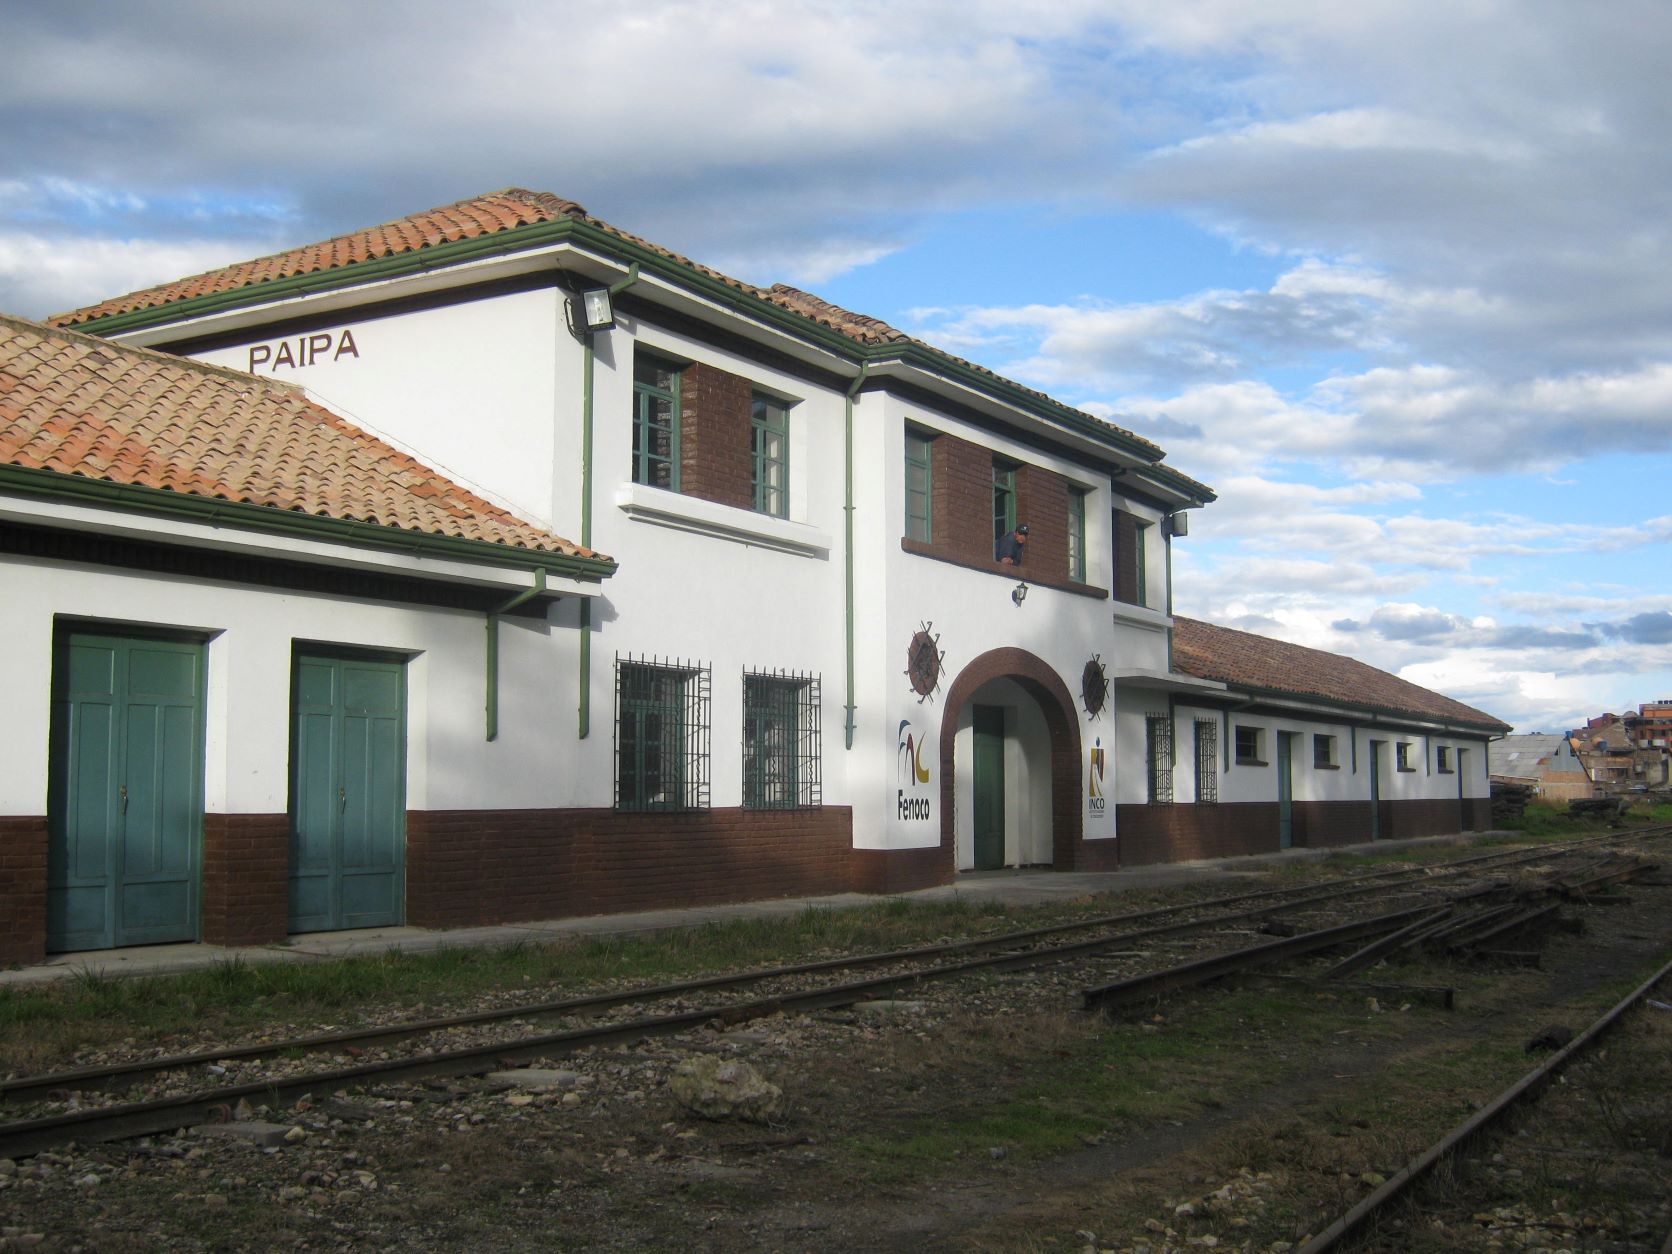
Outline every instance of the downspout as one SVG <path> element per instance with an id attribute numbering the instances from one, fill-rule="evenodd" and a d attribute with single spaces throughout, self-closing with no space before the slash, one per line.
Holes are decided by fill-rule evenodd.
<path id="1" fill-rule="evenodd" d="M 853 747 L 855 730 L 855 584 L 854 547 L 854 399 L 866 378 L 871 364 L 869 360 L 862 362 L 859 373 L 846 394 L 845 417 L 845 626 L 846 694 L 845 719 L 845 747 L 850 751 Z"/>
<path id="2" fill-rule="evenodd" d="M 505 613 L 546 592 L 546 572 L 542 567 L 534 570 L 534 585 L 515 595 L 500 605 L 488 611 L 486 618 L 486 695 L 485 705 L 486 741 L 496 741 L 498 728 L 498 676 L 499 666 L 498 633 L 499 617 Z"/>
<path id="3" fill-rule="evenodd" d="M 587 332 L 583 340 L 582 453 L 581 477 L 581 547 L 591 550 L 594 387 L 594 352 L 592 332 Z M 583 598 L 580 608 L 579 670 L 578 685 L 578 738 L 585 740 L 590 733 L 591 643 L 590 598 Z M 612 299 L 638 281 L 639 264 L 635 262 L 629 265 L 627 276 L 607 289 Z"/>

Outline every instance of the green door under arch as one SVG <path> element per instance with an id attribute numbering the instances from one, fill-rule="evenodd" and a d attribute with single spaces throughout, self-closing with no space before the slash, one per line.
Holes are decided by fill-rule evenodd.
<path id="1" fill-rule="evenodd" d="M 405 664 L 387 657 L 318 651 L 298 651 L 294 661 L 292 683 L 289 928 L 293 933 L 397 925 L 404 919 L 404 868 Z"/>
<path id="2" fill-rule="evenodd" d="M 59 952 L 194 940 L 198 934 L 203 778 L 203 648 L 197 641 L 62 630 L 54 639 L 48 799 L 47 950 Z"/>

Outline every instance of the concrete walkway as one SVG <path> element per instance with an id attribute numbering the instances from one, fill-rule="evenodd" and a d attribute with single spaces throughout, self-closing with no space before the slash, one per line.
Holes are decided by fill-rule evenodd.
<path id="1" fill-rule="evenodd" d="M 645 935 L 726 920 L 792 916 L 809 909 L 844 909 L 873 904 L 883 898 L 862 894 L 840 894 L 435 931 L 407 926 L 302 934 L 276 945 L 233 948 L 194 943 L 164 944 L 53 955 L 40 965 L 0 971 L 0 985 L 28 985 L 90 973 L 111 977 L 174 974 L 235 960 L 247 963 L 314 962 L 387 951 L 422 952 L 447 948 L 548 942 L 573 937 Z M 952 884 L 895 895 L 908 901 L 997 901 L 1021 905 L 1190 884 L 1224 884 L 1226 892 L 1236 892 L 1238 881 L 1288 861 L 1326 858 L 1335 852 L 1382 852 L 1400 848 L 1466 843 L 1494 833 L 1472 833 L 1342 847 L 1336 850 L 1295 849 L 1241 858 L 1153 865 L 1110 872 L 1059 872 L 1033 868 L 961 873 Z"/>

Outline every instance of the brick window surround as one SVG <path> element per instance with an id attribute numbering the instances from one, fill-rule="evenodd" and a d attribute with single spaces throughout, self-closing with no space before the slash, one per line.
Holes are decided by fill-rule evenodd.
<path id="1" fill-rule="evenodd" d="M 1106 598 L 1108 590 L 1070 578 L 1068 528 L 1070 482 L 1059 474 L 1025 462 L 1015 465 L 1014 517 L 1017 523 L 1027 522 L 1030 530 L 1021 567 L 1001 565 L 993 556 L 994 455 L 989 448 L 945 433 L 929 433 L 909 427 L 907 432 L 928 438 L 926 446 L 930 460 L 930 540 L 924 541 L 902 536 L 903 551 L 971 569 L 1096 598 Z"/>

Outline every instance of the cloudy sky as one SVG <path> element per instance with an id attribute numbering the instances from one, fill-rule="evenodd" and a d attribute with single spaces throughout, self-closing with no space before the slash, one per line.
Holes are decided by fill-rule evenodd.
<path id="1" fill-rule="evenodd" d="M 924 0 L 801 2 L 445 3 L 12 0 L 0 17 L 0 310 L 34 316 L 512 184 L 556 192 L 619 225 L 751 280 L 795 282 L 1146 434 L 1221 495 L 1176 550 L 1179 611 L 1356 656 L 1479 705 L 1530 732 L 1672 694 L 1672 13 L 1663 0 L 1260 0 Z"/>

